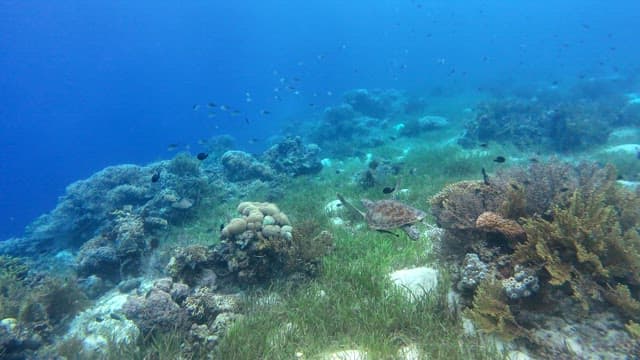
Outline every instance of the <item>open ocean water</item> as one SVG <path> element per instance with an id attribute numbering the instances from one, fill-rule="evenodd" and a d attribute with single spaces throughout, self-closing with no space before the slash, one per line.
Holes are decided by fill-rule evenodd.
<path id="1" fill-rule="evenodd" d="M 52 209 L 67 185 L 109 165 L 128 163 L 141 164 L 171 157 L 166 145 L 176 143 L 197 149 L 197 140 L 219 134 L 232 134 L 244 150 L 257 151 L 267 148 L 265 142 L 292 119 L 314 118 L 307 104 L 314 103 L 319 109 L 337 102 L 342 93 L 352 88 L 388 88 L 427 93 L 435 87 L 454 94 L 489 88 L 505 91 L 527 84 L 568 84 L 582 77 L 636 77 L 638 60 L 637 40 L 639 4 L 635 2 L 571 1 L 554 2 L 456 1 L 447 2 L 413 1 L 338 2 L 326 1 L 270 1 L 163 3 L 139 1 L 83 4 L 75 1 L 4 1 L 0 10 L 0 84 L 2 91 L 0 109 L 0 238 L 19 235 L 32 219 Z M 234 119 L 224 114 L 208 119 L 205 109 L 195 113 L 191 106 L 212 101 L 238 109 L 244 113 Z M 272 111 L 272 117 L 259 116 L 262 109 Z M 294 77 L 296 90 L 286 89 Z M 250 127 L 244 121 L 245 115 L 251 120 Z M 247 144 L 254 137 L 261 141 Z"/>

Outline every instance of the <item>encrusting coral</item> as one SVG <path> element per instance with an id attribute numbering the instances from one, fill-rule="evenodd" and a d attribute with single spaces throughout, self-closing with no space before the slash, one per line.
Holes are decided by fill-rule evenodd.
<path id="1" fill-rule="evenodd" d="M 506 219 L 499 214 L 491 211 L 486 211 L 479 215 L 475 223 L 477 228 L 483 231 L 500 233 L 508 239 L 517 241 L 522 240 L 526 237 L 525 231 L 520 224 L 515 221 L 510 219 Z"/>

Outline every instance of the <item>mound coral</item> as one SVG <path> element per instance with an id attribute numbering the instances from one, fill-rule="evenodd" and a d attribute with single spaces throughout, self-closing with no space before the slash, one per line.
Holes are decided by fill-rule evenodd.
<path id="1" fill-rule="evenodd" d="M 333 242 L 333 238 L 328 232 L 322 232 L 303 226 L 299 231 L 295 231 L 286 215 L 274 203 L 250 202 L 243 202 L 238 205 L 237 210 L 241 217 L 232 219 L 221 231 L 221 243 L 214 248 L 214 257 L 216 261 L 225 271 L 217 271 L 226 275 L 231 274 L 241 282 L 248 283 L 263 281 L 280 274 L 301 273 L 312 274 L 317 268 L 309 264 L 318 264 L 318 259 L 327 252 Z M 322 251 L 311 247 L 310 242 L 315 246 L 324 247 Z"/>

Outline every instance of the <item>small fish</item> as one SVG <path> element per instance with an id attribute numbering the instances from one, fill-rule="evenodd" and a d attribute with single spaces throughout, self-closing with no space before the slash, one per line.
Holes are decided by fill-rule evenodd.
<path id="1" fill-rule="evenodd" d="M 400 182 L 401 178 L 399 177 L 398 177 L 394 186 L 392 187 L 386 187 L 383 189 L 383 193 L 386 194 L 390 194 L 394 192 L 400 186 Z"/>
<path id="2" fill-rule="evenodd" d="M 196 104 L 195 103 L 192 107 L 193 110 L 196 111 L 200 108 L 200 105 Z"/>
<path id="3" fill-rule="evenodd" d="M 623 180 L 624 179 L 622 175 L 617 175 L 617 178 L 615 179 L 619 180 Z"/>
<path id="4" fill-rule="evenodd" d="M 214 108 L 218 105 L 217 104 L 213 102 L 209 102 L 208 105 L 209 108 Z"/>
<path id="5" fill-rule="evenodd" d="M 502 156 L 497 156 L 493 161 L 497 163 L 504 163 L 506 160 L 506 158 Z"/>
<path id="6" fill-rule="evenodd" d="M 252 138 L 248 140 L 249 144 L 254 144 L 259 142 L 260 140 L 257 138 Z"/>
<path id="7" fill-rule="evenodd" d="M 532 163 L 538 163 L 539 161 L 537 158 L 533 157 L 528 160 Z"/>
<path id="8" fill-rule="evenodd" d="M 487 148 L 488 147 L 488 143 L 482 143 L 478 145 L 483 148 Z"/>
<path id="9" fill-rule="evenodd" d="M 271 113 L 270 111 L 266 110 L 261 110 L 261 114 L 264 115 L 270 115 Z"/>
<path id="10" fill-rule="evenodd" d="M 167 150 L 170 151 L 176 150 L 179 146 L 179 144 L 174 143 L 167 145 Z"/>
<path id="11" fill-rule="evenodd" d="M 250 122 L 249 118 L 245 117 L 245 119 L 244 119 L 246 124 L 249 124 Z"/>
<path id="12" fill-rule="evenodd" d="M 221 225 L 220 223 L 219 230 L 220 231 L 222 231 L 224 229 L 225 225 L 223 222 Z"/>
<path id="13" fill-rule="evenodd" d="M 208 156 L 208 154 L 203 152 L 201 152 L 197 154 L 197 159 L 201 161 L 205 160 Z"/>
<path id="14" fill-rule="evenodd" d="M 563 187 L 558 190 L 563 193 L 569 190 L 569 188 L 565 187 Z"/>
<path id="15" fill-rule="evenodd" d="M 119 315 L 115 313 L 110 313 L 110 317 L 115 320 L 122 320 L 122 317 Z"/>
<path id="16" fill-rule="evenodd" d="M 151 182 L 154 183 L 158 182 L 160 178 L 160 172 L 157 172 L 153 174 L 151 178 Z"/>

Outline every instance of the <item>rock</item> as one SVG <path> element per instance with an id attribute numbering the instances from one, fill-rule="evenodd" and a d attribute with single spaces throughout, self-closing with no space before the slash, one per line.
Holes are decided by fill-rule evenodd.
<path id="1" fill-rule="evenodd" d="M 164 291 L 154 288 L 148 292 L 146 296 L 129 296 L 126 302 L 123 306 L 123 311 L 127 318 L 133 321 L 145 336 L 155 332 L 164 332 L 176 329 L 183 329 L 188 324 L 186 312 L 173 300 L 170 294 Z"/>
<path id="2" fill-rule="evenodd" d="M 444 117 L 440 116 L 426 115 L 417 120 L 422 130 L 431 130 L 446 127 L 449 125 L 449 121 Z"/>
<path id="3" fill-rule="evenodd" d="M 369 358 L 366 352 L 359 350 L 343 350 L 336 352 L 332 353 L 323 355 L 320 358 L 324 360 L 366 360 Z"/>
<path id="4" fill-rule="evenodd" d="M 425 295 L 436 289 L 438 282 L 438 270 L 430 267 L 418 267 L 418 268 L 398 270 L 390 274 L 391 281 L 403 290 L 409 299 L 416 299 Z"/>
<path id="5" fill-rule="evenodd" d="M 141 284 L 141 280 L 139 279 L 127 279 L 129 280 L 122 281 L 118 284 L 118 288 L 120 292 L 125 293 L 127 293 L 138 288 Z"/>
<path id="6" fill-rule="evenodd" d="M 112 290 L 103 296 L 90 308 L 78 314 L 72 322 L 64 338 L 67 339 L 77 338 L 82 340 L 83 348 L 87 355 L 98 356 L 106 354 L 109 348 L 110 344 L 117 346 L 134 344 L 137 340 L 140 333 L 134 322 L 125 318 L 122 309 L 127 300 L 127 295 L 120 293 L 116 290 Z"/>
<path id="7" fill-rule="evenodd" d="M 103 278 L 115 279 L 119 277 L 120 261 L 117 255 L 115 247 L 110 246 L 100 246 L 93 248 L 89 247 L 81 249 L 81 250 L 77 258 L 78 266 L 78 274 L 82 276 L 97 275 Z"/>
<path id="8" fill-rule="evenodd" d="M 402 347 L 398 350 L 398 355 L 397 359 L 402 360 L 424 360 L 425 358 L 416 344 L 409 344 L 411 345 L 406 345 Z"/>

